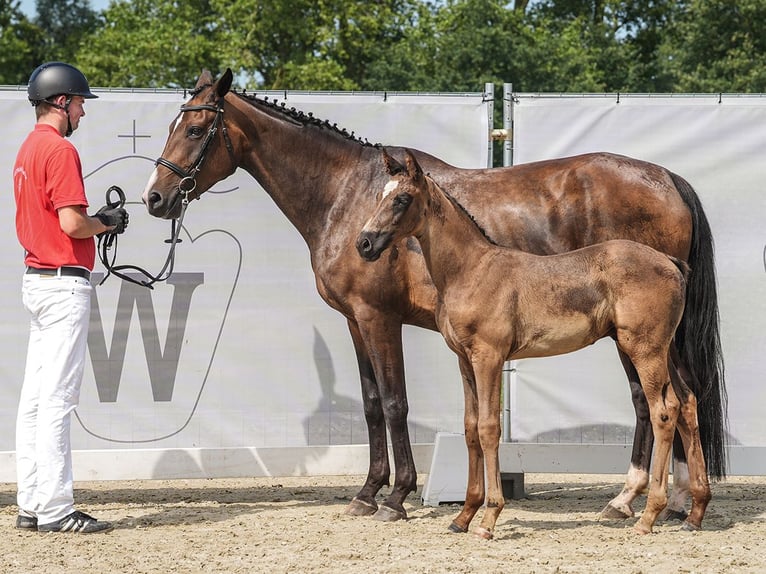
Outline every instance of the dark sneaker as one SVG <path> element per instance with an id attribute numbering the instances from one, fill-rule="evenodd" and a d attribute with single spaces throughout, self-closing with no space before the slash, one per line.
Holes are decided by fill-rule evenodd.
<path id="1" fill-rule="evenodd" d="M 38 521 L 36 517 L 32 517 L 23 515 L 18 515 L 16 521 L 16 529 L 37 530 L 38 526 Z"/>
<path id="2" fill-rule="evenodd" d="M 110 522 L 100 521 L 80 511 L 75 511 L 58 521 L 46 524 L 38 524 L 37 528 L 38 532 L 67 532 L 87 534 L 89 533 L 108 532 L 112 530 L 113 526 Z"/>

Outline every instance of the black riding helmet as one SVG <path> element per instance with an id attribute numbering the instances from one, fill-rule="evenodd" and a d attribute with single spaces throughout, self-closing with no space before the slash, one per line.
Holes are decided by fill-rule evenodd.
<path id="1" fill-rule="evenodd" d="M 59 95 L 78 96 L 85 98 L 98 98 L 98 96 L 92 93 L 87 80 L 81 71 L 72 65 L 61 62 L 49 62 L 41 65 L 32 72 L 28 85 L 28 98 L 35 107 L 40 101 L 47 100 Z"/>

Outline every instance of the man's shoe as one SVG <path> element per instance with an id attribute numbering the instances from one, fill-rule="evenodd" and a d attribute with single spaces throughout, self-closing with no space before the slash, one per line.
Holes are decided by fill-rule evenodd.
<path id="1" fill-rule="evenodd" d="M 100 521 L 80 511 L 75 511 L 58 521 L 46 524 L 38 524 L 37 528 L 38 532 L 67 532 L 87 534 L 91 533 L 108 532 L 112 530 L 113 526 L 110 522 Z"/>
<path id="2" fill-rule="evenodd" d="M 23 515 L 18 515 L 16 521 L 16 529 L 33 530 L 37 530 L 38 526 L 38 521 L 36 517 L 32 517 Z"/>

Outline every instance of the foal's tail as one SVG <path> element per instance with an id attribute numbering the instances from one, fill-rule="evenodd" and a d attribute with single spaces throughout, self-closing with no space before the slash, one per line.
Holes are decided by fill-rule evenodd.
<path id="1" fill-rule="evenodd" d="M 727 421 L 727 397 L 724 378 L 724 365 L 720 338 L 718 301 L 713 239 L 710 227 L 698 196 L 690 184 L 680 176 L 670 173 L 676 188 L 691 212 L 693 224 L 691 246 L 688 262 L 692 270 L 688 279 L 685 311 L 675 337 L 676 345 L 683 362 L 691 374 L 691 387 L 697 398 L 699 427 L 702 445 L 708 473 L 712 478 L 720 479 L 726 477 L 726 453 L 725 444 Z"/>

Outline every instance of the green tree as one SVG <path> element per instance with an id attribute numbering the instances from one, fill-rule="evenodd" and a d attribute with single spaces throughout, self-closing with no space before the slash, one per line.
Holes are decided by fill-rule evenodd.
<path id="1" fill-rule="evenodd" d="M 41 53 L 39 48 L 42 41 L 42 34 L 38 27 L 28 20 L 20 9 L 20 3 L 15 0 L 0 0 L 0 83 L 8 85 L 22 85 L 26 84 L 30 74 L 40 62 Z"/>
<path id="2" fill-rule="evenodd" d="M 766 3 L 762 0 L 694 0 L 684 3 L 684 8 L 662 47 L 662 64 L 665 72 L 671 79 L 674 91 L 685 92 L 739 92 L 762 93 L 766 91 L 766 35 L 763 30 L 766 23 Z"/>
<path id="3" fill-rule="evenodd" d="M 242 0 L 233 3 L 226 0 L 211 0 L 219 14 L 222 37 L 227 40 L 221 46 L 240 78 L 244 78 L 249 86 L 277 89 L 352 90 L 365 86 L 369 67 L 383 53 L 400 40 L 412 13 L 419 3 L 414 0 L 379 0 L 372 2 L 361 0 L 299 0 L 283 1 Z"/>
<path id="4" fill-rule="evenodd" d="M 43 61 L 58 60 L 68 62 L 72 62 L 81 45 L 82 39 L 92 33 L 99 24 L 97 13 L 91 9 L 89 0 L 36 0 L 36 16 L 33 21 L 43 34 L 41 49 L 44 56 L 39 63 Z"/>
<path id="5" fill-rule="evenodd" d="M 116 0 L 102 14 L 101 26 L 83 42 L 76 56 L 76 63 L 86 70 L 91 83 L 98 86 L 149 87 L 192 87 L 203 68 L 218 72 L 222 68 L 221 45 L 218 41 L 218 16 L 208 0 L 188 0 L 184 2 L 169 0 Z"/>

